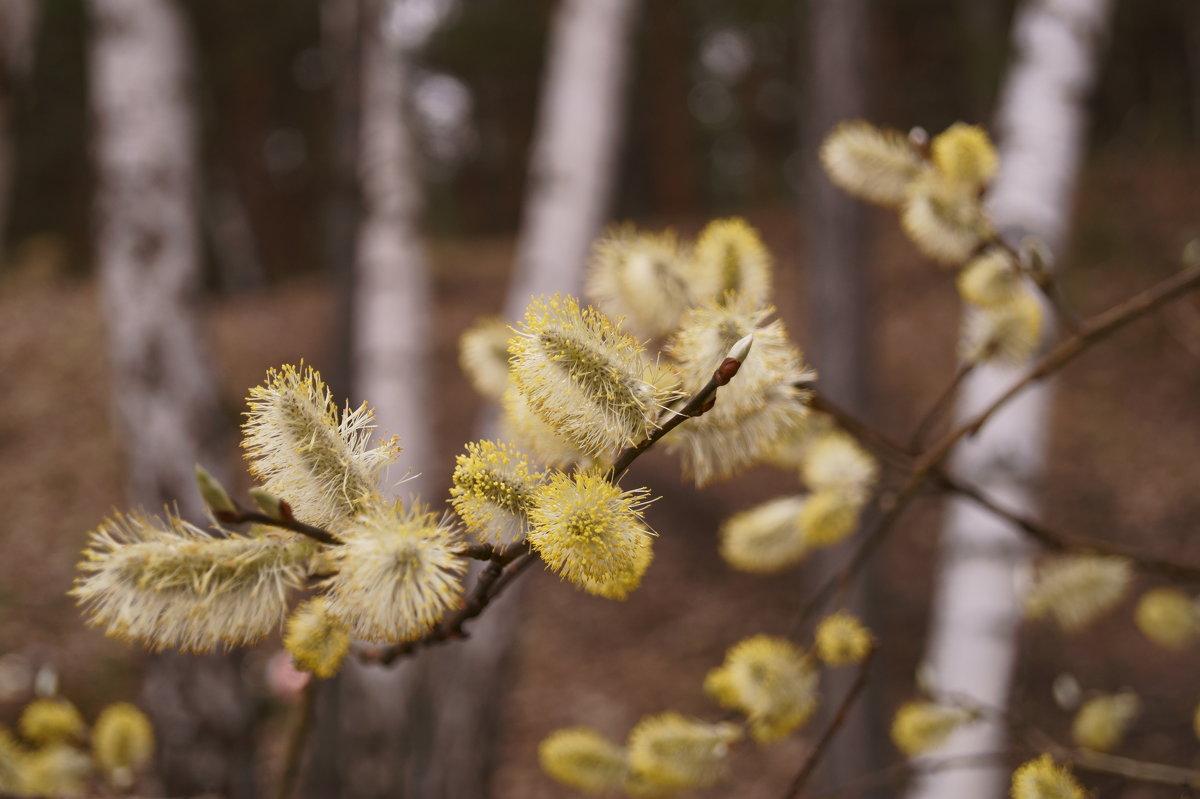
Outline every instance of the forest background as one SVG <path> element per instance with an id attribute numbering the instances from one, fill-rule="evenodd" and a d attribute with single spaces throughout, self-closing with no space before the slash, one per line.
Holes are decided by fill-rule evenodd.
<path id="1" fill-rule="evenodd" d="M 125 443 L 111 421 L 111 375 L 95 281 L 93 116 L 88 97 L 89 4 L 78 0 L 42 0 L 27 40 L 6 54 L 0 92 L 13 157 L 0 245 L 0 616 L 0 720 L 11 721 L 33 691 L 32 675 L 43 665 L 58 673 L 63 691 L 89 712 L 114 699 L 138 697 L 146 655 L 85 627 L 67 591 L 86 531 L 124 497 Z M 362 199 L 345 119 L 359 112 L 318 2 L 179 2 L 189 42 L 199 161 L 197 187 L 205 333 L 226 428 L 228 469 L 236 474 L 234 435 L 245 391 L 271 366 L 303 359 L 323 370 L 340 396 L 369 401 L 351 382 L 345 286 Z M 821 42 L 812 3 L 643 2 L 631 34 L 631 62 L 620 100 L 625 112 L 606 218 L 693 235 L 711 218 L 737 213 L 758 227 L 775 257 L 779 312 L 803 347 L 810 342 L 813 212 L 818 118 L 813 63 Z M 647 518 L 662 537 L 657 562 L 643 588 L 622 605 L 579 594 L 546 573 L 529 578 L 499 716 L 492 784 L 495 796 L 564 796 L 536 767 L 535 743 L 556 727 L 583 721 L 622 730 L 641 715 L 668 707 L 704 714 L 698 684 L 730 644 L 761 627 L 782 626 L 795 612 L 806 576 L 755 577 L 732 572 L 716 555 L 716 520 L 784 490 L 788 477 L 758 471 L 700 493 L 680 482 L 671 460 L 657 452 L 639 467 L 661 500 Z M 414 21 L 430 20 L 428 36 L 412 49 L 408 93 L 398 111 L 414 135 L 434 312 L 429 336 L 432 446 L 429 463 L 413 464 L 430 499 L 445 494 L 454 456 L 473 433 L 482 406 L 457 368 L 457 336 L 480 314 L 502 312 L 525 197 L 554 2 L 405 0 Z M 1175 269 L 1180 249 L 1200 224 L 1200 9 L 1195 1 L 1117 2 L 1088 107 L 1087 145 L 1068 257 L 1060 266 L 1064 292 L 1080 308 L 1101 309 Z M 1046 519 L 1099 535 L 1115 522 L 1144 532 L 1146 542 L 1196 562 L 1200 433 L 1200 305 L 1193 298 L 1127 332 L 1065 373 L 1053 409 L 1048 473 L 1038 489 Z M 1003 0 L 881 0 L 865 4 L 861 71 L 843 76 L 863 92 L 859 114 L 877 123 L 937 132 L 958 119 L 989 125 L 1008 62 L 1014 4 Z M 862 320 L 871 355 L 867 412 L 883 429 L 905 429 L 954 370 L 957 303 L 951 283 L 903 240 L 892 218 L 867 213 L 862 226 Z M 908 695 L 924 647 L 940 507 L 928 501 L 906 522 L 907 535 L 884 548 L 871 578 L 872 623 L 889 641 L 870 708 L 882 730 L 892 708 Z M 1136 633 L 1128 623 L 1102 632 L 1103 663 L 1091 655 L 1087 638 L 1053 648 L 1028 631 L 1019 695 L 1050 728 L 1067 722 L 1045 717 L 1050 684 L 1058 674 L 1111 675 L 1179 693 L 1199 663 L 1194 653 L 1159 659 L 1136 657 Z M 271 776 L 292 700 L 271 691 L 268 665 L 279 644 L 268 641 L 242 663 L 263 731 L 260 779 Z M 776 796 L 807 743 L 800 738 L 737 762 L 738 796 Z M 1151 712 L 1136 746 L 1143 757 L 1196 764 L 1195 746 Z M 817 371 L 835 368 L 806 346 Z"/>

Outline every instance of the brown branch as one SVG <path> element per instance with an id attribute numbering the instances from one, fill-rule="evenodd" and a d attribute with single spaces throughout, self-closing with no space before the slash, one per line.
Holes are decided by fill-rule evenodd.
<path id="1" fill-rule="evenodd" d="M 234 510 L 213 510 L 213 517 L 220 522 L 230 524 L 243 524 L 250 523 L 270 526 L 301 534 L 327 546 L 340 545 L 340 541 L 326 529 L 305 523 L 293 517 L 286 503 L 280 502 L 284 514 L 280 519 L 258 511 L 251 511 L 234 504 Z"/>
<path id="2" fill-rule="evenodd" d="M 1188 582 L 1200 582 L 1200 567 L 1161 557 L 1147 555 L 1134 548 L 1114 543 L 1067 537 L 1041 523 L 1003 507 L 979 489 L 957 480 L 939 470 L 931 478 L 946 490 L 960 495 L 972 501 L 1011 524 L 1046 548 L 1058 552 L 1112 556 L 1124 558 L 1141 570 Z"/>
<path id="3" fill-rule="evenodd" d="M 275 795 L 276 799 L 289 799 L 294 792 L 299 779 L 307 740 L 315 715 L 316 696 L 322 681 L 310 675 L 309 679 L 303 688 L 297 717 L 289 735 Z"/>
<path id="4" fill-rule="evenodd" d="M 919 449 L 929 430 L 952 400 L 957 394 L 963 382 L 972 372 L 977 364 L 973 362 L 961 364 L 957 369 L 948 384 L 938 396 L 917 425 L 911 438 L 908 450 L 915 451 Z"/>
<path id="5" fill-rule="evenodd" d="M 862 662 L 855 680 L 843 698 L 833 717 L 803 762 L 800 769 L 787 790 L 783 795 L 783 799 L 790 799 L 797 796 L 815 770 L 837 731 L 847 719 L 850 711 L 866 685 L 870 667 L 876 651 L 872 650 Z"/>
<path id="6" fill-rule="evenodd" d="M 920 457 L 915 466 L 915 472 L 923 475 L 942 462 L 953 448 L 962 438 L 976 434 L 987 421 L 1027 387 L 1059 370 L 1080 354 L 1130 323 L 1200 285 L 1200 267 L 1179 272 L 1106 311 L 1089 319 L 1080 326 L 1078 332 L 1061 342 L 1045 355 L 1006 391 L 972 419 L 949 433 Z"/>

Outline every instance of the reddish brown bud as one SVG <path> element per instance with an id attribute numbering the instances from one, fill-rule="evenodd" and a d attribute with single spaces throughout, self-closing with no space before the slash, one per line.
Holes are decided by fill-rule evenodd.
<path id="1" fill-rule="evenodd" d="M 718 385 L 722 386 L 727 384 L 738 372 L 742 362 L 728 356 L 721 364 L 714 373 L 714 377 Z"/>

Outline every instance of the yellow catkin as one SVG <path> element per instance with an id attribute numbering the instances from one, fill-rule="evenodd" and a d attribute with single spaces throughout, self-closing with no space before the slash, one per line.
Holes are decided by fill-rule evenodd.
<path id="1" fill-rule="evenodd" d="M 1014 300 L 1024 287 L 1024 281 L 1018 269 L 1016 261 L 1010 252 L 1000 247 L 991 247 L 969 261 L 959 274 L 956 281 L 959 293 L 965 302 L 983 308 L 1002 306 Z"/>
<path id="2" fill-rule="evenodd" d="M 689 277 L 693 284 L 697 305 L 706 302 L 725 303 L 731 293 L 754 306 L 762 306 L 768 301 L 771 291 L 771 258 L 757 231 L 739 217 L 711 221 L 701 232 L 691 254 Z"/>
<path id="3" fill-rule="evenodd" d="M 35 745 L 42 746 L 81 738 L 86 729 L 86 725 L 81 715 L 74 705 L 64 698 L 37 699 L 24 708 L 19 721 L 19 730 L 24 738 Z"/>
<path id="4" fill-rule="evenodd" d="M 815 491 L 837 491 L 860 500 L 865 500 L 877 478 L 878 468 L 876 461 L 851 436 L 839 431 L 833 431 L 814 437 L 802 458 L 802 476 L 808 486 Z"/>
<path id="5" fill-rule="evenodd" d="M 1044 318 L 1043 306 L 1037 295 L 1027 287 L 1023 286 L 1004 303 L 981 308 L 970 308 L 964 317 L 961 350 L 961 356 L 966 363 L 987 363 L 1012 366 L 1020 366 L 1035 352 L 1041 342 Z"/>
<path id="6" fill-rule="evenodd" d="M 804 505 L 805 497 L 794 496 L 777 498 L 732 516 L 720 527 L 720 554 L 734 568 L 749 572 L 770 573 L 790 567 L 801 561 L 809 551 L 800 523 L 800 512 Z"/>
<path id="7" fill-rule="evenodd" d="M 923 754 L 943 746 L 952 733 L 974 719 L 970 713 L 960 708 L 949 707 L 930 701 L 914 700 L 905 703 L 896 711 L 891 728 L 891 738 L 899 750 L 910 756 Z"/>
<path id="8" fill-rule="evenodd" d="M 901 213 L 901 220 L 904 231 L 923 254 L 941 263 L 953 266 L 963 264 L 992 232 L 974 189 L 967 184 L 950 180 L 935 170 L 926 170 L 910 184 Z"/>
<path id="9" fill-rule="evenodd" d="M 1086 794 L 1067 768 L 1059 765 L 1046 753 L 1038 758 L 1028 761 L 1015 771 L 1012 778 L 1011 791 L 1011 799 L 1084 799 Z"/>
<path id="10" fill-rule="evenodd" d="M 729 746 L 741 738 L 741 729 L 736 725 L 727 723 L 711 724 L 687 718 L 676 713 L 669 712 L 643 719 L 631 732 L 627 745 L 634 778 L 640 783 L 643 791 L 675 791 L 710 785 L 718 780 L 724 773 Z"/>
<path id="11" fill-rule="evenodd" d="M 1046 559 L 1038 566 L 1033 583 L 1025 598 L 1026 615 L 1035 618 L 1046 616 L 1053 617 L 1064 631 L 1071 632 L 1081 630 L 1116 606 L 1125 597 L 1132 579 L 1132 567 L 1126 559 L 1112 557 L 1083 555 L 1066 555 Z"/>
<path id="12" fill-rule="evenodd" d="M 829 666 L 840 666 L 862 662 L 873 648 L 873 639 L 869 630 L 853 615 L 843 611 L 830 615 L 821 621 L 815 632 L 815 646 L 817 657 Z"/>
<path id="13" fill-rule="evenodd" d="M 761 635 L 742 640 L 729 650 L 722 665 L 708 673 L 705 680 L 705 691 L 724 707 L 740 710 L 748 717 L 752 736 L 758 741 L 769 742 L 784 737 L 809 719 L 818 705 L 817 675 L 810 658 L 785 639 Z"/>
<path id="14" fill-rule="evenodd" d="M 354 635 L 371 641 L 390 643 L 422 637 L 461 599 L 467 563 L 460 555 L 463 546 L 459 533 L 443 518 L 418 505 L 407 508 L 399 504 L 378 503 L 356 518 L 343 532 L 343 543 L 333 555 L 337 573 L 324 582 L 329 598 L 328 615 L 348 627 Z"/>
<path id="15" fill-rule="evenodd" d="M 120 787 L 127 787 L 132 784 L 135 774 L 149 763 L 154 753 L 154 731 L 150 720 L 139 708 L 129 703 L 116 703 L 105 708 L 96 721 L 92 735 L 92 749 L 94 762 L 105 774 L 111 782 Z"/>
<path id="16" fill-rule="evenodd" d="M 598 584 L 636 585 L 649 562 L 639 550 L 651 548 L 652 534 L 642 521 L 642 511 L 647 503 L 647 490 L 624 491 L 610 482 L 602 472 L 584 470 L 570 475 L 555 471 L 535 492 L 530 511 L 529 543 L 550 568 L 566 579 L 586 588 Z"/>
<path id="17" fill-rule="evenodd" d="M 651 234 L 637 231 L 632 225 L 622 225 L 610 230 L 594 244 L 588 270 L 587 295 L 606 314 L 613 318 L 622 318 L 630 331 L 641 337 L 653 337 L 665 335 L 674 329 L 685 310 L 693 303 L 691 282 L 687 273 L 686 253 L 674 233 Z"/>
<path id="18" fill-rule="evenodd" d="M 1137 696 L 1131 692 L 1091 697 L 1076 713 L 1072 726 L 1072 736 L 1076 743 L 1085 748 L 1101 752 L 1109 752 L 1119 746 L 1129 725 L 1139 712 L 1140 702 Z"/>
<path id="19" fill-rule="evenodd" d="M 822 548 L 836 545 L 852 534 L 857 527 L 862 506 L 862 499 L 841 491 L 818 491 L 808 496 L 801 511 L 799 520 L 806 544 L 812 548 Z"/>
<path id="20" fill-rule="evenodd" d="M 923 160 L 906 136 L 898 131 L 877 127 L 862 121 L 841 123 L 826 137 L 819 150 L 821 163 L 832 182 L 850 195 L 885 206 L 896 207 L 904 201 L 909 185 L 923 167 Z"/>
<path id="21" fill-rule="evenodd" d="M 544 478 L 543 473 L 531 467 L 529 458 L 510 444 L 493 441 L 467 443 L 467 454 L 458 456 L 452 478 L 451 503 L 468 531 L 481 540 L 503 545 L 511 543 L 524 535 L 528 526 L 528 514 L 533 493 Z"/>
<path id="22" fill-rule="evenodd" d="M 459 337 L 459 365 L 477 392 L 487 398 L 499 401 L 509 385 L 508 350 L 508 341 L 512 334 L 507 324 L 499 317 L 487 317 L 477 321 Z"/>
<path id="23" fill-rule="evenodd" d="M 1135 611 L 1135 622 L 1144 635 L 1156 644 L 1166 649 L 1181 650 L 1191 646 L 1200 635 L 1200 617 L 1194 600 L 1179 590 L 1171 588 L 1158 588 L 1147 592 L 1140 600 Z"/>
<path id="24" fill-rule="evenodd" d="M 91 760 L 86 753 L 72 746 L 56 742 L 28 754 L 23 760 L 19 794 L 26 796 L 80 796 L 85 795 L 88 778 L 92 770 Z"/>
<path id="25" fill-rule="evenodd" d="M 539 761 L 543 770 L 556 780 L 574 789 L 594 794 L 609 792 L 619 788 L 629 776 L 629 767 L 624 748 L 589 728 L 573 727 L 556 731 L 542 741 L 538 748 Z"/>
<path id="26" fill-rule="evenodd" d="M 950 179 L 964 183 L 977 189 L 986 184 L 994 177 L 998 166 L 998 156 L 987 134 L 981 127 L 962 123 L 956 123 L 933 138 L 930 146 L 931 160 L 937 169 Z"/>
<path id="27" fill-rule="evenodd" d="M 328 678 L 337 673 L 350 647 L 351 639 L 348 627 L 330 616 L 328 612 L 328 598 L 316 597 L 298 606 L 288 620 L 284 640 L 284 646 L 300 669 L 310 672 L 320 678 Z"/>
<path id="28" fill-rule="evenodd" d="M 269 370 L 266 383 L 250 390 L 242 443 L 251 473 L 262 480 L 265 491 L 288 502 L 298 519 L 323 527 L 335 528 L 358 513 L 374 497 L 382 471 L 395 460 L 400 448 L 394 437 L 373 448 L 369 446 L 375 433 L 374 412 L 367 404 L 340 413 L 328 387 L 313 368 L 284 365 L 280 370 Z"/>
<path id="29" fill-rule="evenodd" d="M 581 308 L 576 298 L 557 296 L 536 298 L 527 309 L 519 332 L 509 342 L 513 382 L 531 410 L 560 435 L 588 454 L 610 453 L 643 440 L 655 427 L 655 417 L 667 398 L 659 395 L 654 385 L 645 379 L 649 368 L 643 347 L 611 320 L 591 307 Z"/>
<path id="30" fill-rule="evenodd" d="M 592 462 L 592 457 L 577 446 L 560 435 L 531 409 L 525 397 L 520 393 L 515 385 L 510 385 L 502 400 L 501 430 L 505 438 L 509 439 L 521 450 L 526 452 L 541 466 L 563 469 L 577 465 L 586 465 Z"/>

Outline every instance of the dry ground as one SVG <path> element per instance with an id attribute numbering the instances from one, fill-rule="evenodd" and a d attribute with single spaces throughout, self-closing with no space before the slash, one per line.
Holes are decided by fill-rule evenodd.
<path id="1" fill-rule="evenodd" d="M 749 633 L 784 631 L 814 577 L 799 571 L 768 578 L 746 576 L 725 568 L 716 555 L 716 523 L 731 511 L 789 489 L 790 477 L 762 470 L 702 493 L 680 483 L 674 460 L 657 452 L 638 464 L 631 477 L 664 497 L 647 516 L 661 536 L 645 586 L 623 604 L 586 596 L 542 572 L 528 578 L 494 793 L 507 799 L 539 799 L 570 795 L 536 769 L 535 743 L 557 726 L 587 722 L 619 738 L 643 715 L 671 708 L 712 718 L 719 714 L 700 693 L 703 677 L 727 647 Z M 33 271 L 8 276 L 0 284 L 0 537 L 0 654 L 16 653 L 60 671 L 65 691 L 91 712 L 106 700 L 134 697 L 141 654 L 84 627 L 66 592 L 86 531 L 121 500 L 120 445 L 109 428 L 107 374 L 94 288 Z M 1200 305 L 1194 298 L 1161 317 L 1141 322 L 1072 366 L 1061 379 L 1052 428 L 1052 466 L 1041 488 L 1047 521 L 1075 534 L 1143 543 L 1148 549 L 1200 564 Z M 1087 179 L 1065 291 L 1084 313 L 1099 310 L 1174 270 L 1185 235 L 1200 226 L 1200 162 L 1133 167 L 1123 162 L 1097 166 Z M 1198 655 L 1154 652 L 1132 627 L 1129 604 L 1087 633 L 1067 640 L 1037 626 L 1025 632 L 1020 705 L 1048 729 L 1060 734 L 1068 721 L 1048 701 L 1053 676 L 1070 670 L 1086 688 L 1109 691 L 1128 685 L 1144 693 L 1146 711 L 1136 726 L 1130 752 L 1183 765 L 1200 765 L 1190 729 Z M 878 217 L 877 413 L 885 429 L 902 435 L 952 370 L 957 305 L 950 277 L 916 258 L 889 218 Z M 265 367 L 301 358 L 327 368 L 331 302 L 323 285 L 300 282 L 268 293 L 226 299 L 207 313 L 232 426 L 245 389 L 260 380 Z M 509 249 L 507 242 L 459 242 L 435 246 L 439 310 L 436 431 L 443 448 L 441 462 L 418 467 L 446 484 L 453 455 L 470 434 L 479 405 L 454 367 L 456 336 L 476 315 L 500 308 Z M 878 707 L 885 713 L 908 694 L 922 643 L 936 543 L 937 501 L 923 500 L 882 552 L 870 579 L 881 645 Z M 778 259 L 781 315 L 803 343 L 801 244 L 787 208 L 752 215 Z M 748 747 L 735 758 L 736 783 L 698 796 L 777 797 L 808 744 L 799 737 L 761 752 Z M 0 696 L 0 720 L 9 721 L 26 696 L 20 686 Z M 1099 795 L 1116 795 L 1116 787 L 1098 781 Z"/>

